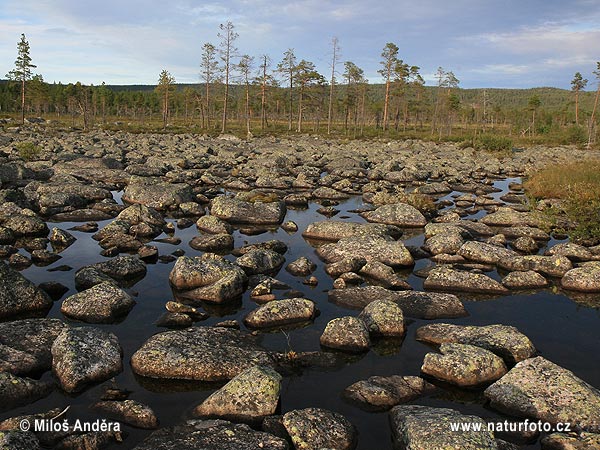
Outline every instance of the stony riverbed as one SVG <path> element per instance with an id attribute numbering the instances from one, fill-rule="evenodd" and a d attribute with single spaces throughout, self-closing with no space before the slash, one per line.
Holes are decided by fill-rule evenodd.
<path id="1" fill-rule="evenodd" d="M 309 136 L 287 139 L 263 138 L 245 142 L 228 135 L 216 140 L 193 135 L 140 135 L 100 132 L 82 134 L 11 129 L 0 136 L 0 280 L 0 438 L 2 448 L 275 449 L 385 449 L 389 448 L 532 449 L 600 448 L 600 333 L 600 246 L 571 243 L 567 236 L 548 233 L 537 205 L 529 205 L 522 188 L 522 176 L 551 163 L 599 156 L 570 148 L 532 148 L 497 157 L 448 144 L 375 141 L 342 142 Z M 521 422 L 569 423 L 574 433 L 451 431 L 449 423 Z M 68 408 L 58 419 L 67 427 L 52 431 L 19 431 L 21 422 L 54 418 Z M 23 162 L 14 146 L 21 141 L 33 142 L 43 149 L 36 161 Z M 91 423 L 98 419 L 120 424 L 119 429 L 83 431 L 72 426 L 77 419 Z"/>

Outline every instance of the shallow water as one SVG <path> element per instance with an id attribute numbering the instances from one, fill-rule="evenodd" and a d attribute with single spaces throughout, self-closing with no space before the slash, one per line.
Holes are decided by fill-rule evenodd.
<path id="1" fill-rule="evenodd" d="M 586 298 L 578 304 L 554 287 L 542 291 L 508 296 L 472 299 L 460 294 L 470 315 L 464 318 L 444 321 L 459 324 L 482 325 L 498 323 L 515 326 L 529 337 L 544 357 L 570 370 L 595 387 L 600 387 L 600 332 L 600 310 L 585 305 L 595 303 L 600 308 L 600 295 Z M 432 321 L 414 320 L 409 323 L 404 341 L 376 346 L 353 362 L 332 370 L 312 369 L 284 378 L 281 397 L 281 412 L 308 407 L 323 407 L 344 414 L 359 430 L 359 449 L 364 450 L 392 448 L 387 413 L 367 413 L 345 402 L 340 396 L 344 388 L 356 381 L 375 375 L 418 375 L 425 354 L 432 349 L 414 339 L 415 329 Z M 154 409 L 162 426 L 172 425 L 191 417 L 191 410 L 218 387 L 199 383 L 169 383 L 140 379 L 133 374 L 129 365 L 131 356 L 149 336 L 163 330 L 153 324 L 165 311 L 164 304 L 173 297 L 167 278 L 174 262 L 166 263 L 147 264 L 147 276 L 128 290 L 136 299 L 137 305 L 121 323 L 110 325 L 91 325 L 109 330 L 117 335 L 124 351 L 124 372 L 115 377 L 115 384 L 120 388 L 132 391 L 130 398 L 146 403 Z M 357 315 L 358 311 L 348 310 L 328 302 L 327 291 L 331 289 L 333 280 L 325 274 L 312 246 L 302 238 L 301 233 L 308 224 L 326 219 L 315 211 L 321 206 L 312 202 L 307 210 L 288 210 L 286 219 L 298 223 L 299 231 L 291 235 L 280 229 L 253 236 L 244 235 L 237 229 L 234 234 L 236 247 L 277 238 L 287 243 L 286 264 L 303 255 L 319 264 L 315 274 L 319 281 L 318 287 L 302 285 L 303 278 L 292 276 L 282 268 L 276 277 L 315 302 L 321 313 L 309 327 L 288 331 L 262 334 L 262 344 L 267 348 L 279 351 L 303 351 L 320 350 L 319 338 L 328 320 L 345 315 Z M 82 266 L 105 260 L 99 253 L 101 249 L 88 233 L 70 231 L 77 239 L 76 243 L 61 253 L 62 259 L 47 267 L 30 267 L 22 273 L 36 284 L 45 281 L 57 281 L 70 288 L 64 298 L 76 292 L 74 285 L 74 271 Z M 89 406 L 99 399 L 107 383 L 103 383 L 75 396 L 69 396 L 57 390 L 48 397 L 30 405 L 1 414 L 0 419 L 72 405 L 68 417 L 84 419 L 95 417 Z M 413 401 L 418 404 L 452 408 L 486 418 L 502 417 L 497 413 L 484 407 L 479 393 L 455 391 Z M 210 325 L 225 319 L 241 319 L 256 306 L 245 292 L 241 304 L 227 310 L 211 310 L 212 317 L 196 326 Z M 198 234 L 197 228 L 192 227 L 174 232 L 183 241 L 179 246 L 155 242 L 161 256 L 182 248 L 189 257 L 202 254 L 188 246 L 190 239 Z M 360 197 L 353 197 L 337 206 L 340 211 L 335 220 L 364 221 L 356 214 L 347 212 L 364 205 Z M 132 448 L 151 432 L 124 426 L 127 437 L 119 449 Z M 58 317 L 75 326 L 89 326 L 65 318 L 60 314 L 60 299 L 49 312 L 49 317 Z M 508 183 L 519 179 L 508 179 L 494 182 L 503 192 L 492 194 L 495 199 L 505 194 Z M 423 235 L 413 232 L 411 237 L 403 240 L 409 245 L 422 245 Z M 407 273 L 407 281 L 416 289 L 422 289 L 422 279 Z M 69 271 L 47 271 L 62 264 L 74 267 Z M 76 223 L 48 224 L 68 230 Z M 418 260 L 416 269 L 432 264 L 427 260 Z M 539 443 L 522 448 L 540 448 Z M 484 213 L 478 213 L 468 218 L 479 218 Z M 41 378 L 50 380 L 51 374 L 47 373 Z M 111 221 L 99 222 L 100 228 Z M 115 193 L 115 199 L 120 201 L 120 193 Z M 452 194 L 442 197 L 452 199 Z M 499 278 L 494 271 L 491 276 Z"/>

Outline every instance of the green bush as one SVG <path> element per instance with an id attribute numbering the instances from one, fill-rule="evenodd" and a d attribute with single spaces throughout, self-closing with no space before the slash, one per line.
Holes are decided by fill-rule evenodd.
<path id="1" fill-rule="evenodd" d="M 475 148 L 490 151 L 496 152 L 510 151 L 513 147 L 513 141 L 507 137 L 488 134 L 486 136 L 485 134 L 478 137 L 475 142 Z"/>
<path id="2" fill-rule="evenodd" d="M 577 125 L 573 125 L 566 130 L 566 134 L 564 144 L 572 144 L 579 145 L 586 144 L 588 139 L 586 131 L 583 127 Z"/>
<path id="3" fill-rule="evenodd" d="M 40 146 L 28 141 L 23 141 L 16 143 L 15 147 L 19 153 L 19 156 L 26 161 L 31 161 L 38 158 L 41 152 L 41 148 Z"/>

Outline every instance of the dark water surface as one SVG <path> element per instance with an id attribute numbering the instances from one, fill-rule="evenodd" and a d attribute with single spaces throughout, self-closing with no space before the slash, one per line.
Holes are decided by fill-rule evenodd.
<path id="1" fill-rule="evenodd" d="M 595 387 L 600 387 L 600 311 L 590 306 L 600 307 L 600 295 L 571 299 L 555 287 L 542 291 L 501 297 L 472 300 L 459 293 L 470 315 L 466 318 L 442 321 L 459 324 L 484 325 L 497 323 L 515 326 L 529 337 L 544 357 L 570 370 Z M 308 407 L 322 407 L 344 414 L 359 430 L 359 450 L 391 449 L 391 437 L 387 413 L 367 413 L 341 399 L 343 389 L 356 381 L 375 375 L 418 375 L 425 354 L 432 349 L 414 340 L 414 333 L 418 327 L 431 321 L 416 320 L 409 322 L 404 342 L 382 342 L 354 361 L 334 370 L 313 369 L 284 378 L 281 395 L 281 412 Z M 174 425 L 191 416 L 191 410 L 219 386 L 209 386 L 198 383 L 170 383 L 139 379 L 132 373 L 129 362 L 132 355 L 149 336 L 164 330 L 153 324 L 165 311 L 164 304 L 173 298 L 168 279 L 173 263 L 165 263 L 147 264 L 147 276 L 127 291 L 135 296 L 137 304 L 121 323 L 109 325 L 90 325 L 106 329 L 117 335 L 124 351 L 124 371 L 114 379 L 118 387 L 132 391 L 131 398 L 147 404 L 154 409 L 162 426 Z M 282 268 L 276 277 L 315 302 L 321 314 L 310 327 L 289 331 L 289 344 L 294 351 L 320 351 L 319 338 L 329 320 L 346 315 L 357 315 L 359 311 L 346 310 L 327 301 L 327 291 L 332 288 L 332 279 L 326 275 L 310 244 L 302 238 L 301 233 L 309 223 L 325 219 L 315 211 L 321 206 L 312 202 L 308 210 L 288 210 L 286 219 L 298 223 L 299 231 L 291 235 L 280 229 L 254 236 L 234 232 L 236 246 L 278 238 L 287 243 L 286 264 L 303 255 L 319 264 L 315 274 L 319 281 L 318 287 L 309 287 L 301 283 L 304 278 L 292 276 Z M 62 259 L 47 267 L 30 267 L 22 272 L 36 284 L 45 281 L 58 281 L 71 289 L 62 299 L 75 293 L 74 272 L 82 266 L 105 260 L 99 253 L 101 249 L 88 233 L 70 231 L 77 239 L 76 243 L 61 253 Z M 70 420 L 96 417 L 88 407 L 99 399 L 108 382 L 91 388 L 76 396 L 69 396 L 57 390 L 48 397 L 30 405 L 3 413 L 0 419 L 71 405 Z M 502 418 L 495 412 L 486 408 L 480 392 L 455 391 L 417 400 L 412 403 L 442 407 L 448 407 L 486 418 Z M 241 319 L 257 306 L 246 292 L 237 308 L 231 308 L 220 317 L 212 315 L 220 311 L 211 309 L 211 318 L 195 326 L 207 326 L 225 319 Z M 162 256 L 182 248 L 189 257 L 202 254 L 187 244 L 199 232 L 193 227 L 174 232 L 183 242 L 178 246 L 154 242 Z M 354 197 L 337 206 L 341 211 L 333 220 L 363 221 L 359 215 L 347 212 L 363 205 L 360 197 Z M 262 344 L 267 348 L 279 351 L 288 351 L 288 337 L 281 332 L 262 334 Z M 151 432 L 123 426 L 127 436 L 120 449 L 132 448 Z M 60 312 L 60 299 L 52 309 L 48 317 L 58 317 L 75 326 L 91 326 L 66 319 Z M 412 237 L 403 238 L 408 245 L 420 245 L 423 241 L 423 235 L 412 233 Z M 407 272 L 407 280 L 416 289 L 422 289 L 422 280 Z M 74 268 L 69 271 L 48 272 L 51 268 L 66 264 Z M 496 199 L 506 191 L 509 180 L 495 182 L 504 191 L 493 195 Z M 48 224 L 66 229 L 78 224 L 72 223 Z M 427 260 L 418 260 L 416 269 L 431 263 Z M 51 380 L 51 373 L 45 373 L 42 378 Z M 540 448 L 539 443 L 522 448 Z M 100 228 L 111 221 L 99 222 Z M 498 273 L 489 274 L 498 279 Z"/>

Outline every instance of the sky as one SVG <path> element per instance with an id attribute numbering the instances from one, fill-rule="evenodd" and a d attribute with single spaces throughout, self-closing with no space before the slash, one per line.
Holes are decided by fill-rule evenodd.
<path id="1" fill-rule="evenodd" d="M 589 80 L 588 89 L 596 89 L 596 79 L 592 72 L 600 58 L 600 0 L 295 0 L 228 0 L 224 1 L 162 0 L 0 0 L 0 79 L 13 68 L 21 33 L 25 33 L 30 44 L 32 61 L 46 81 L 66 83 L 80 81 L 85 84 L 156 84 L 160 70 L 167 69 L 180 84 L 200 82 L 200 59 L 204 42 L 219 43 L 219 25 L 231 20 L 239 36 L 235 43 L 239 53 L 258 57 L 266 53 L 276 67 L 286 49 L 293 48 L 297 58 L 314 62 L 318 70 L 329 79 L 331 71 L 332 38 L 337 37 L 342 51 L 337 69 L 343 73 L 343 61 L 352 61 L 364 70 L 371 83 L 381 82 L 380 70 L 381 52 L 388 41 L 399 46 L 399 57 L 408 64 L 419 66 L 427 85 L 435 85 L 434 74 L 439 66 L 455 74 L 463 88 L 523 88 L 548 86 L 568 89 L 576 71 Z"/>

